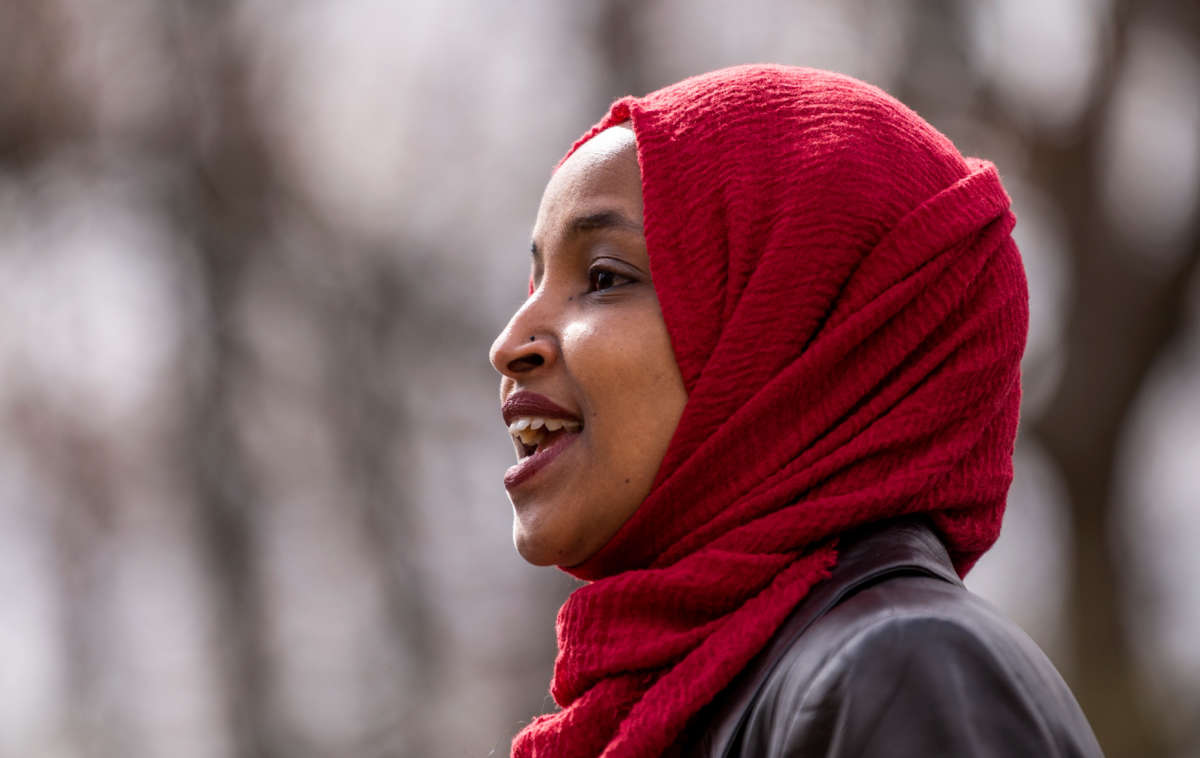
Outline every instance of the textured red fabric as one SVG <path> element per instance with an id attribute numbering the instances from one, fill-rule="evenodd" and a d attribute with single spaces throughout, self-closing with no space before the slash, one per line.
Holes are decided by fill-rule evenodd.
<path id="1" fill-rule="evenodd" d="M 606 127 L 631 120 L 638 144 L 651 272 L 689 399 L 649 497 L 599 554 L 569 571 L 590 582 L 573 593 L 558 614 L 559 649 L 551 691 L 562 710 L 537 718 L 513 740 L 514 757 L 659 757 L 673 745 L 688 719 L 729 683 L 836 561 L 836 535 L 852 527 L 905 514 L 928 512 L 963 574 L 998 536 L 1008 486 L 1019 403 L 1019 364 L 1027 331 L 1028 305 L 1023 269 L 1010 233 L 1015 218 L 993 165 L 961 156 L 945 137 L 885 92 L 845 76 L 801 68 L 747 65 L 696 77 L 640 98 L 623 98 L 575 147 Z"/>

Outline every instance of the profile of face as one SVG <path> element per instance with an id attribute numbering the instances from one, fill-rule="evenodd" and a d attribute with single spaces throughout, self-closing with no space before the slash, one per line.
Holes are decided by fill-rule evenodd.
<path id="1" fill-rule="evenodd" d="M 644 233 L 641 181 L 633 132 L 622 125 L 602 131 L 577 149 L 557 170 L 545 189 L 532 234 L 532 292 L 491 346 L 490 360 L 502 377 L 500 387 L 502 413 L 513 437 L 518 462 L 505 473 L 505 485 L 514 509 L 513 540 L 520 554 L 532 564 L 572 566 L 583 562 L 603 546 L 646 498 L 682 413 L 687 397 L 653 285 Z"/>

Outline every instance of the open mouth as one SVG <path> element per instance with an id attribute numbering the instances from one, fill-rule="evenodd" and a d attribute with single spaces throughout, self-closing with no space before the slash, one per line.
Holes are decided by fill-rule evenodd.
<path id="1" fill-rule="evenodd" d="M 508 428 L 515 441 L 519 459 L 523 460 L 537 453 L 539 449 L 546 449 L 565 434 L 579 432 L 582 427 L 581 423 L 572 419 L 551 418 L 536 416 L 521 416 L 512 421 Z"/>

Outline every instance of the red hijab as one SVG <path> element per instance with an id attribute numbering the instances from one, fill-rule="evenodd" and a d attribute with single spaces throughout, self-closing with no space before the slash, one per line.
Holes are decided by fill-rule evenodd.
<path id="1" fill-rule="evenodd" d="M 759 65 L 732 68 L 692 78 L 641 98 L 623 97 L 571 150 L 605 128 L 629 120 L 636 134 L 651 273 L 689 400 L 649 496 L 606 546 L 571 573 L 590 581 L 571 595 L 557 617 L 559 649 L 551 691 L 561 710 L 536 719 L 513 740 L 514 757 L 659 757 L 673 744 L 691 717 L 730 682 L 837 560 L 837 535 L 855 526 L 908 514 L 928 513 L 963 575 L 998 536 L 1008 487 L 1019 402 L 1019 365 L 1027 329 L 1027 292 L 1022 265 L 1009 233 L 1015 221 L 994 165 L 961 156 L 948 139 L 884 91 L 847 77 L 810 69 Z"/>

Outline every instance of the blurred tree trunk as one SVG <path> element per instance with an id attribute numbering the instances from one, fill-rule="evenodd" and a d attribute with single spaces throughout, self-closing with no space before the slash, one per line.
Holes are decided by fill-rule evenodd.
<path id="1" fill-rule="evenodd" d="M 1176 270 L 1159 270 L 1115 231 L 1100 198 L 1103 132 L 1127 57 L 1129 32 L 1137 21 L 1132 2 L 1119 0 L 1112 8 L 1111 36 L 1101 53 L 1090 97 L 1071 131 L 1057 132 L 1023 124 L 986 87 L 975 95 L 979 121 L 1006 128 L 1021 137 L 1030 153 L 1033 180 L 1060 206 L 1067 225 L 1067 252 L 1074 294 L 1063 339 L 1063 371 L 1055 393 L 1042 416 L 1025 420 L 1024 432 L 1033 434 L 1054 460 L 1066 486 L 1068 517 L 1074 548 L 1069 562 L 1066 673 L 1106 752 L 1111 758 L 1163 756 L 1170 740 L 1161 717 L 1152 710 L 1132 649 L 1127 627 L 1129 577 L 1123 567 L 1124 548 L 1114 514 L 1128 504 L 1117 503 L 1115 480 L 1117 458 L 1134 404 L 1153 366 L 1162 358 L 1183 322 L 1186 291 L 1200 255 L 1200 227 L 1194 229 Z M 936 19 L 911 41 L 919 56 L 962 39 L 962 28 L 949 34 L 944 20 L 963 12 L 944 0 L 942 12 L 917 14 L 916 18 Z M 973 94 L 967 87 L 959 93 L 969 101 Z"/>
<path id="2" fill-rule="evenodd" d="M 1110 758 L 1165 755 L 1170 741 L 1163 719 L 1151 708 L 1126 625 L 1130 579 L 1122 563 L 1125 552 L 1114 514 L 1128 504 L 1118 503 L 1113 477 L 1130 414 L 1152 368 L 1167 352 L 1186 315 L 1184 299 L 1200 258 L 1200 207 L 1192 215 L 1194 229 L 1174 271 L 1154 267 L 1113 229 L 1100 197 L 1103 130 L 1108 119 L 1117 82 L 1127 62 L 1128 37 L 1136 19 L 1132 1 L 1115 2 L 1110 23 L 1111 36 L 1101 52 L 1090 98 L 1072 129 L 1064 133 L 1027 125 L 1010 113 L 990 89 L 963 79 L 972 75 L 964 57 L 963 5 L 952 0 L 915 3 L 906 81 L 930 82 L 923 70 L 959 71 L 958 108 L 973 95 L 979 121 L 1004 128 L 1021 137 L 1029 152 L 1033 180 L 1061 207 L 1066 223 L 1073 298 L 1064 335 L 1063 371 L 1053 398 L 1040 418 L 1025 419 L 1023 430 L 1036 436 L 1054 461 L 1065 483 L 1069 524 L 1074 547 L 1069 565 L 1068 659 L 1063 669 Z M 910 87 L 906 101 L 922 109 L 932 95 Z M 940 110 L 953 112 L 954 105 L 942 102 Z"/>
<path id="3" fill-rule="evenodd" d="M 121 714 L 110 713 L 101 688 L 105 673 L 104 647 L 96 637 L 96 628 L 102 625 L 111 609 L 106 606 L 102 584 L 104 544 L 113 538 L 120 507 L 113 477 L 115 468 L 105 439 L 96 439 L 80 426 L 30 397 L 18 417 L 9 419 L 20 431 L 20 435 L 45 475 L 62 487 L 50 530 L 55 551 L 57 593 L 62 615 L 59 624 L 67 700 L 61 705 L 70 742 L 104 752 L 119 752 L 127 737 L 120 723 Z M 107 717 L 116 716 L 116 724 Z"/>
<path id="4" fill-rule="evenodd" d="M 104 612 L 97 586 L 98 543 L 110 536 L 117 506 L 113 490 L 112 467 L 103 441 L 91 436 L 79 417 L 66 417 L 40 394 L 41 389 L 13 383 L 5 372 L 7 396 L 0 410 L 5 426 L 20 441 L 40 476 L 57 485 L 49 526 L 55 569 L 52 584 L 56 589 L 57 626 L 65 691 L 64 702 L 56 703 L 68 745 L 86 745 L 102 750 L 113 746 L 115 737 L 110 725 L 97 723 L 103 699 L 98 687 L 103 666 L 94 636 L 96 623 Z M 64 142 L 91 138 L 90 112 L 72 90 L 64 63 L 64 50 L 70 42 L 63 24 L 63 8 L 52 0 L 8 0 L 0 5 L 0 176 L 32 182 L 42 162 L 54 156 Z"/>
<path id="5" fill-rule="evenodd" d="M 355 520 L 373 571 L 379 580 L 388 627 L 386 631 L 395 652 L 406 660 L 402 696 L 393 703 L 397 712 L 363 749 L 371 755 L 390 754 L 398 744 L 406 755 L 436 755 L 437 740 L 428 718 L 429 706 L 436 698 L 438 648 L 432 604 L 420 576 L 418 530 L 413 514 L 411 461 L 415 458 L 411 424 L 403 406 L 403 380 L 397 373 L 411 358 L 436 349 L 439 343 L 460 341 L 470 329 L 459 320 L 434 312 L 415 290 L 418 277 L 406 278 L 390 251 L 380 250 L 351 258 L 355 271 L 332 271 L 325 283 L 308 282 L 307 307 L 318 309 L 323 332 L 324 362 L 331 370 L 324 387 L 341 461 L 351 485 L 345 500 L 354 506 L 347 517 Z M 326 231 L 313 230 L 334 245 L 338 242 Z"/>
<path id="6" fill-rule="evenodd" d="M 359 253 L 363 247 L 320 219 L 284 177 L 268 145 L 248 83 L 248 52 L 232 29 L 232 3 L 185 5 L 178 18 L 177 34 L 194 91 L 179 103 L 178 126 L 186 170 L 174 212 L 181 228 L 190 231 L 201 263 L 208 362 L 191 410 L 188 433 L 195 446 L 182 452 L 190 457 L 203 547 L 216 590 L 219 628 L 230 644 L 225 669 L 228 712 L 239 756 L 293 755 L 296 736 L 283 733 L 284 715 L 274 711 L 271 688 L 273 673 L 256 533 L 255 503 L 261 498 L 240 437 L 236 394 L 247 384 L 267 380 L 233 314 L 237 305 L 251 295 L 248 279 L 275 251 L 282 225 L 298 225 L 331 259 L 312 263 L 325 275 L 284 284 L 301 308 L 319 313 L 321 362 L 329 371 L 323 382 L 325 418 L 337 443 L 337 460 L 349 480 L 343 502 L 368 552 L 366 560 L 379 583 L 395 653 L 410 663 L 396 697 L 378 708 L 396 714 L 381 725 L 365 724 L 365 752 L 388 755 L 400 745 L 408 755 L 436 753 L 428 717 L 437 656 L 431 611 L 417 570 L 404 473 L 392 470 L 408 440 L 397 376 L 390 374 L 395 349 L 422 352 L 408 335 L 396 336 L 399 325 L 438 322 L 427 313 L 410 312 L 422 299 L 412 297 L 388 253 L 335 255 L 336 251 Z M 207 30 L 202 39 L 189 39 L 193 29 Z M 287 261 L 264 264 L 278 267 L 282 277 Z"/>
<path id="7" fill-rule="evenodd" d="M 210 578 L 215 606 L 215 623 L 224 657 L 218 661 L 227 717 L 235 753 L 243 758 L 269 758 L 288 754 L 271 729 L 269 646 L 265 637 L 263 590 L 258 566 L 254 516 L 255 488 L 238 434 L 237 387 L 252 378 L 253 366 L 232 311 L 243 291 L 252 257 L 264 255 L 272 211 L 267 202 L 279 193 L 272 162 L 260 135 L 248 93 L 243 52 L 234 43 L 230 4 L 221 2 L 176 3 L 170 29 L 178 57 L 179 77 L 184 86 L 174 93 L 173 121 L 164 135 L 182 165 L 177 188 L 164 211 L 185 236 L 190 236 L 199 263 L 200 323 L 193 328 L 208 344 L 197 345 L 195 367 L 199 368 L 185 413 L 178 452 L 190 473 L 200 552 Z"/>
<path id="8" fill-rule="evenodd" d="M 599 108 L 619 97 L 630 94 L 643 95 L 656 85 L 648 79 L 646 61 L 651 45 L 649 37 L 645 30 L 647 10 L 650 4 L 636 0 L 606 0 L 592 8 L 597 17 L 589 27 L 592 44 L 597 56 L 596 76 L 600 91 Z M 595 114 L 595 120 L 599 120 L 603 113 L 599 111 Z"/>
<path id="9" fill-rule="evenodd" d="M 1114 4 L 1111 42 L 1101 60 L 1091 96 L 1069 140 L 1039 132 L 1026 135 L 1036 180 L 1063 207 L 1074 296 L 1064 332 L 1063 370 L 1055 393 L 1041 416 L 1030 420 L 1027 429 L 1036 436 L 1056 463 L 1068 493 L 1069 521 L 1074 542 L 1070 566 L 1069 652 L 1073 660 L 1068 674 L 1107 754 L 1116 758 L 1167 754 L 1171 735 L 1153 707 L 1131 648 L 1148 641 L 1131 640 L 1126 620 L 1132 579 L 1124 562 L 1127 551 L 1116 514 L 1134 504 L 1119 502 L 1115 484 L 1118 457 L 1135 404 L 1153 367 L 1167 354 L 1184 321 L 1186 293 L 1200 257 L 1200 207 L 1192 213 L 1193 229 L 1175 268 L 1155 266 L 1114 228 L 1100 197 L 1103 129 L 1111 114 L 1113 96 L 1128 58 L 1128 38 L 1137 19 L 1131 1 Z"/>
<path id="10" fill-rule="evenodd" d="M 0 149 L 0 168 L 11 172 L 34 164 L 68 140 L 88 137 L 90 131 L 89 114 L 70 86 L 65 68 L 64 48 L 71 43 L 62 17 L 64 13 L 57 0 L 6 0 L 0 7 Z"/>

